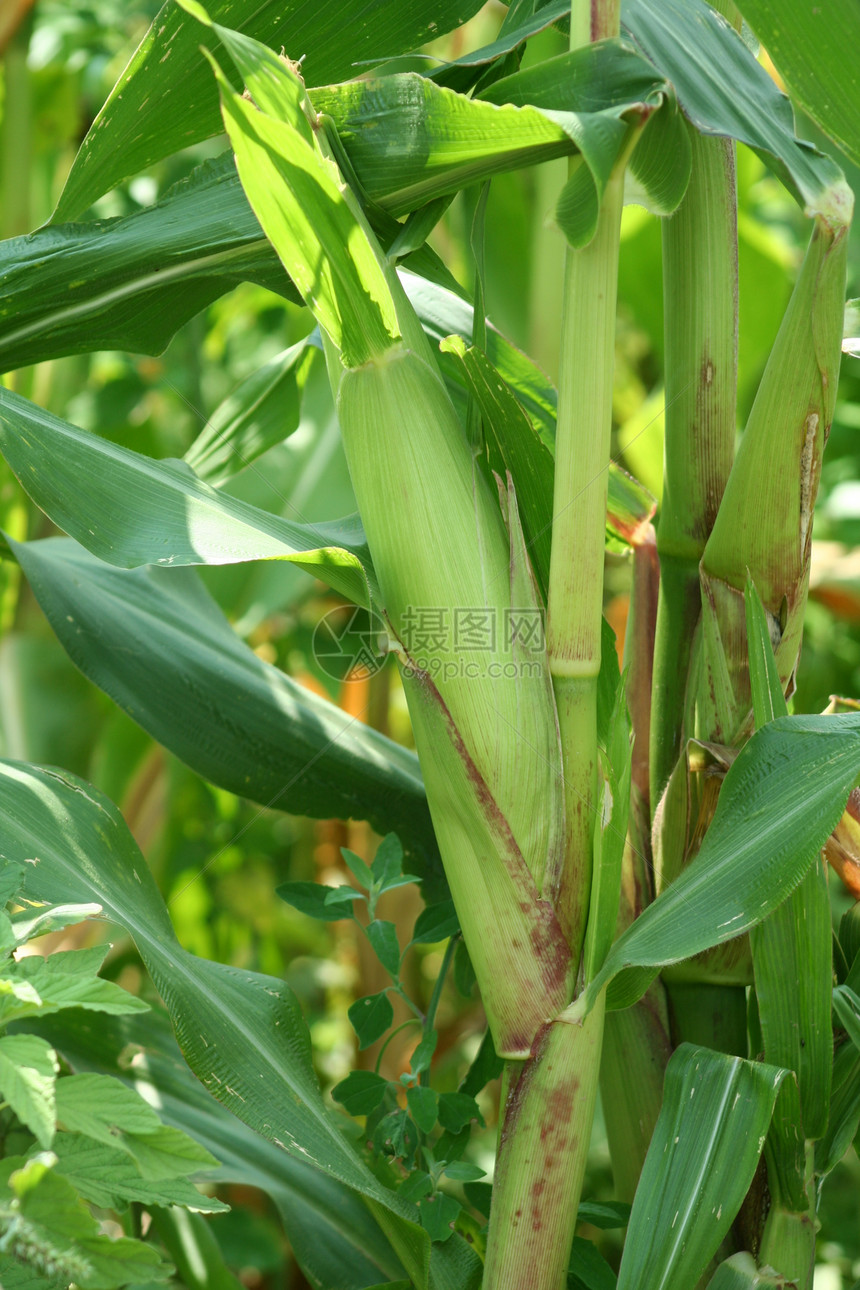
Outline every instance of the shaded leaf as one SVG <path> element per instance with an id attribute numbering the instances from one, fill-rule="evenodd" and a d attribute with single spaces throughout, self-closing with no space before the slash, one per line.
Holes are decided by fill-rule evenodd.
<path id="1" fill-rule="evenodd" d="M 462 1092 L 444 1093 L 439 1096 L 439 1108 L 438 1113 L 440 1125 L 450 1133 L 457 1134 L 474 1120 L 480 1125 L 484 1124 L 483 1118 L 477 1103 L 473 1097 Z"/>
<path id="2" fill-rule="evenodd" d="M 453 1181 L 466 1182 L 474 1182 L 486 1176 L 486 1171 L 478 1166 L 464 1162 L 453 1162 L 445 1167 L 444 1171 L 445 1176 Z"/>
<path id="3" fill-rule="evenodd" d="M 30 955 L 8 962 L 2 970 L 3 983 L 6 989 L 0 997 L 0 1026 L 13 1019 L 41 1015 L 71 1007 L 81 1007 L 89 1010 L 118 1015 L 149 1010 L 146 1002 L 115 984 L 96 975 L 110 947 L 103 945 L 80 950 L 61 951 L 44 958 L 38 955 Z"/>
<path id="4" fill-rule="evenodd" d="M 568 1271 L 567 1290 L 615 1290 L 617 1282 L 616 1275 L 602 1254 L 592 1242 L 575 1235 L 572 1245 Z"/>
<path id="5" fill-rule="evenodd" d="M 221 484 L 245 468 L 271 447 L 281 442 L 296 430 L 299 426 L 301 395 L 315 351 L 304 339 L 270 360 L 241 383 L 216 410 L 185 454 L 184 460 L 201 480 L 213 485 Z"/>
<path id="6" fill-rule="evenodd" d="M 154 1178 L 144 1176 L 133 1159 L 123 1151 L 80 1134 L 59 1132 L 51 1147 L 57 1158 L 56 1171 L 68 1179 L 83 1197 L 101 1208 L 124 1210 L 129 1201 L 163 1206 L 176 1205 L 187 1206 L 205 1212 L 225 1212 L 229 1206 L 215 1198 L 202 1193 L 177 1170 L 171 1175 Z"/>
<path id="7" fill-rule="evenodd" d="M 390 889 L 391 884 L 401 877 L 403 860 L 403 848 L 396 834 L 389 834 L 380 842 L 371 866 L 374 884 L 379 888 L 380 892 Z"/>
<path id="8" fill-rule="evenodd" d="M 351 900 L 330 901 L 328 896 L 340 890 L 314 882 L 300 881 L 292 881 L 279 885 L 276 889 L 277 895 L 287 903 L 312 918 L 326 922 L 332 922 L 352 917 L 351 899 L 359 899 L 359 894 L 351 888 L 344 888 L 345 892 L 349 892 Z"/>
<path id="9" fill-rule="evenodd" d="M 459 921 L 452 900 L 446 900 L 426 907 L 417 918 L 411 942 L 413 944 L 435 944 L 446 940 L 459 932 Z"/>
<path id="10" fill-rule="evenodd" d="M 832 932 L 828 886 L 824 867 L 814 863 L 798 888 L 751 933 L 756 994 L 766 1062 L 795 1071 L 799 1093 L 800 1124 L 805 1138 L 815 1140 L 824 1134 L 828 1121 L 833 1053 L 831 1018 L 832 970 Z M 763 606 L 750 578 L 744 592 L 755 727 L 788 713 Z M 798 1126 L 793 1117 L 776 1115 L 769 1149 L 780 1152 L 789 1160 L 795 1155 Z M 803 1193 L 804 1173 L 802 1159 L 797 1182 L 799 1193 Z"/>
<path id="11" fill-rule="evenodd" d="M 621 1202 L 614 1202 L 582 1201 L 578 1207 L 577 1222 L 585 1222 L 602 1230 L 610 1230 L 627 1226 L 630 1217 L 631 1205 Z"/>
<path id="12" fill-rule="evenodd" d="M 165 349 L 175 331 L 188 319 L 243 281 L 254 281 L 297 302 L 298 294 L 265 238 L 241 188 L 231 152 L 204 163 L 164 193 L 158 203 L 125 217 L 44 227 L 27 236 L 0 241 L 0 369 L 7 370 L 55 356 L 113 348 L 158 355 Z"/>
<path id="13" fill-rule="evenodd" d="M 445 1242 L 453 1235 L 455 1224 L 461 1208 L 456 1200 L 442 1192 L 437 1192 L 420 1200 L 418 1206 L 421 1224 L 434 1242 Z"/>
<path id="14" fill-rule="evenodd" d="M 179 1130 L 162 1124 L 157 1114 L 136 1090 L 127 1087 L 118 1079 L 102 1074 L 83 1073 L 64 1077 L 57 1084 L 57 1119 L 64 1130 L 80 1134 L 126 1153 L 134 1159 L 143 1178 L 169 1178 L 217 1168 L 219 1162 L 210 1152 Z"/>
<path id="15" fill-rule="evenodd" d="M 331 1094 L 352 1116 L 369 1115 L 380 1105 L 386 1093 L 388 1086 L 387 1080 L 371 1071 L 352 1071 L 347 1078 L 334 1087 Z"/>
<path id="16" fill-rule="evenodd" d="M 413 1075 L 417 1075 L 430 1068 L 431 1063 L 438 1041 L 438 1035 L 435 1029 L 425 1031 L 410 1058 L 410 1069 Z"/>
<path id="17" fill-rule="evenodd" d="M 358 1037 L 360 1050 L 365 1049 L 381 1038 L 393 1023 L 393 1007 L 385 991 L 372 995 L 363 997 L 352 1004 L 348 1010 L 349 1018 Z"/>
<path id="18" fill-rule="evenodd" d="M 441 897 L 446 892 L 416 756 L 297 684 L 278 669 L 260 660 L 239 638 L 191 570 L 117 570 L 93 558 L 73 541 L 51 540 L 15 545 L 15 554 L 46 617 L 75 664 L 143 728 L 198 773 L 223 788 L 267 806 L 322 818 L 367 818 L 379 832 L 395 827 L 431 868 L 431 888 Z"/>
<path id="19" fill-rule="evenodd" d="M 4 761 L 0 763 L 2 846 L 13 863 L 38 854 L 38 862 L 27 867 L 27 894 L 40 899 L 65 900 L 96 896 L 110 919 L 128 929 L 171 1016 L 183 1054 L 203 1084 L 240 1118 L 280 1146 L 375 1201 L 377 1221 L 397 1237 L 399 1254 L 419 1282 L 426 1284 L 428 1249 L 395 1195 L 380 1184 L 341 1135 L 323 1102 L 311 1062 L 308 1032 L 295 997 L 283 981 L 196 958 L 179 946 L 163 902 L 144 860 L 115 807 L 95 789 L 72 776 Z"/>
<path id="20" fill-rule="evenodd" d="M 408 1089 L 406 1094 L 408 1109 L 419 1129 L 424 1133 L 430 1133 L 436 1124 L 437 1116 L 438 1095 L 432 1088 L 424 1086 L 413 1086 Z"/>
<path id="21" fill-rule="evenodd" d="M 341 848 L 341 854 L 346 864 L 356 879 L 365 890 L 369 890 L 373 883 L 373 876 L 370 868 L 364 860 L 346 847 Z"/>
<path id="22" fill-rule="evenodd" d="M 373 920 L 366 928 L 366 934 L 377 957 L 382 965 L 395 980 L 399 976 L 401 953 L 398 941 L 395 925 L 387 921 Z"/>

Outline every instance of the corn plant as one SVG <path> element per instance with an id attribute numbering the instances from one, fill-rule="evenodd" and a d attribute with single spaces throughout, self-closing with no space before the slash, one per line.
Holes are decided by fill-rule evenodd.
<path id="1" fill-rule="evenodd" d="M 356 918 L 392 983 L 349 1009 L 362 1049 L 390 1032 L 393 994 L 412 1009 L 418 1042 L 400 1082 L 360 1069 L 334 1088 L 334 1101 L 361 1122 L 359 1143 L 319 1087 L 302 1010 L 283 981 L 195 957 L 180 945 L 152 875 L 114 804 L 65 770 L 7 761 L 0 771 L 3 857 L 21 868 L 28 903 L 90 902 L 134 939 L 188 1065 L 214 1101 L 180 1078 L 167 1088 L 178 1123 L 274 1196 L 309 1282 L 339 1290 L 378 1285 L 454 1290 L 812 1287 L 819 1190 L 860 1127 L 860 935 L 855 907 L 833 935 L 825 854 L 856 891 L 860 717 L 853 711 L 790 715 L 809 583 L 814 508 L 839 375 L 852 192 L 835 162 L 795 134 L 792 105 L 750 50 L 749 21 L 799 103 L 854 163 L 860 154 L 857 81 L 850 62 L 860 25 L 849 6 L 691 0 L 513 0 L 490 45 L 404 73 L 385 65 L 467 21 L 479 0 L 328 5 L 167 0 L 84 140 L 49 225 L 1 245 L 0 355 L 8 372 L 51 358 L 109 348 L 158 353 L 181 324 L 242 281 L 257 282 L 310 310 L 315 330 L 240 386 L 180 462 L 154 459 L 79 428 L 25 397 L 11 376 L 0 393 L 0 450 L 28 496 L 66 536 L 34 540 L 7 522 L 7 591 L 19 570 L 72 661 L 155 739 L 214 784 L 262 804 L 316 817 L 367 820 L 383 838 L 374 858 L 344 854 L 352 879 L 334 887 L 287 881 L 278 894 L 321 922 Z M 369 616 L 371 648 L 394 654 L 408 705 L 415 754 L 317 697 L 247 649 L 191 568 L 264 560 L 298 565 Z M 484 213 L 493 176 L 562 157 L 569 171 L 550 214 L 564 248 L 558 389 L 485 318 Z M 625 199 L 641 202 L 661 220 L 665 322 L 665 463 L 661 506 L 611 458 L 619 235 Z M 736 141 L 755 151 L 796 200 L 809 225 L 808 249 L 739 439 Z M 325 363 L 359 514 L 335 523 L 282 518 L 220 487 L 295 427 L 260 411 L 277 387 L 299 405 L 313 366 Z M 476 978 L 489 1029 L 457 1092 L 434 1089 L 435 1018 L 446 971 L 456 959 Z M 137 172 L 223 130 L 230 147 L 135 215 L 84 221 L 94 201 Z M 442 973 L 425 1012 L 407 995 L 396 928 L 376 911 L 381 895 L 419 881 L 426 901 L 409 945 L 445 942 Z M 474 287 L 466 292 L 427 238 L 460 192 L 470 197 Z M 501 1073 L 502 1100 L 491 1196 L 467 1153 L 477 1093 Z M 606 550 L 625 551 L 633 576 L 622 672 L 604 615 Z M 603 1103 L 618 1201 L 602 1208 L 582 1194 L 598 1089 Z M 58 1024 L 44 1032 L 74 1069 L 106 1069 L 94 1039 Z M 617 1277 L 577 1228 L 580 1221 L 628 1227 Z M 540 62 L 532 38 L 554 26 L 568 46 Z"/>

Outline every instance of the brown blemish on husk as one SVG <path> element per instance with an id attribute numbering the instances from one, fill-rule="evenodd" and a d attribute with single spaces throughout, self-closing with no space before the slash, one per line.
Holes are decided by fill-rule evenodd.
<path id="1" fill-rule="evenodd" d="M 473 758 L 456 724 L 446 703 L 430 675 L 416 667 L 410 658 L 410 665 L 425 694 L 443 718 L 449 737 L 459 756 L 480 808 L 500 843 L 497 852 L 520 896 L 520 910 L 530 921 L 529 935 L 548 997 L 548 1010 L 567 1002 L 566 993 L 570 963 L 570 950 L 552 906 L 546 901 L 539 898 L 531 873 L 505 816 Z M 532 1042 L 528 1034 L 523 1037 L 525 1048 Z"/>

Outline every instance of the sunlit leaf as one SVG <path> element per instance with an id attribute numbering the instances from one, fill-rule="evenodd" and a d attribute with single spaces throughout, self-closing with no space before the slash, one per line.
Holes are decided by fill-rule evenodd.
<path id="1" fill-rule="evenodd" d="M 55 219 L 77 217 L 99 196 L 144 167 L 221 130 L 217 93 L 199 48 L 207 40 L 202 28 L 176 5 L 168 2 L 159 12 L 87 135 L 62 195 Z M 392 58 L 466 21 L 481 5 L 482 0 L 439 0 L 432 9 L 399 0 L 373 0 L 347 19 L 339 6 L 321 5 L 315 0 L 265 0 L 251 8 L 239 0 L 213 0 L 208 7 L 213 20 L 238 28 L 296 59 L 306 55 L 302 70 L 308 84 L 317 85 L 355 75 L 362 58 Z"/>
<path id="2" fill-rule="evenodd" d="M 185 463 L 157 461 L 81 430 L 7 390 L 0 390 L 0 448 L 36 503 L 58 525 L 98 557 L 123 569 L 142 565 L 228 564 L 255 559 L 284 559 L 327 581 L 349 599 L 367 605 L 369 560 L 360 527 L 354 523 L 309 525 L 284 519 L 220 492 L 198 479 Z"/>
<path id="3" fill-rule="evenodd" d="M 589 1000 L 610 981 L 608 1000 L 611 1007 L 627 1007 L 642 995 L 660 966 L 679 961 L 746 932 L 780 904 L 801 881 L 841 815 L 847 796 L 860 769 L 860 716 L 783 717 L 758 730 L 731 766 L 721 791 L 714 819 L 693 862 L 636 920 L 614 944 L 603 967 L 588 991 Z"/>
<path id="4" fill-rule="evenodd" d="M 690 1290 L 697 1282 L 728 1231 L 750 1185 L 765 1140 L 777 1094 L 786 1071 L 685 1044 L 674 1053 L 666 1070 L 663 1103 L 634 1200 L 618 1280 L 618 1290 L 633 1290 L 660 1285 L 665 1290 Z"/>

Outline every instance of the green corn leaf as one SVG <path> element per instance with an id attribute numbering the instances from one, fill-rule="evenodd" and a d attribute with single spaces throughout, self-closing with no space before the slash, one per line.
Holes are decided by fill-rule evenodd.
<path id="1" fill-rule="evenodd" d="M 5 906 L 19 890 L 23 882 L 24 874 L 23 868 L 4 860 L 0 865 L 0 906 Z"/>
<path id="2" fill-rule="evenodd" d="M 104 561 L 125 569 L 142 565 L 228 564 L 255 559 L 283 559 L 326 581 L 349 599 L 367 606 L 371 588 L 368 578 L 369 560 L 359 527 L 353 522 L 312 526 L 281 518 L 222 493 L 199 480 L 185 463 L 157 461 L 81 430 L 4 389 L 0 393 L 0 448 L 36 503 L 59 526 Z"/>
<path id="3" fill-rule="evenodd" d="M 441 352 L 459 364 L 466 384 L 480 411 L 487 452 L 481 461 L 486 461 L 487 469 L 503 480 L 508 470 L 515 482 L 519 513 L 530 561 L 545 601 L 548 583 L 552 522 L 553 456 L 532 425 L 511 389 L 477 346 L 468 346 L 459 335 L 453 335 L 442 341 Z"/>
<path id="4" fill-rule="evenodd" d="M 550 380 L 527 355 L 513 345 L 488 320 L 486 324 L 486 354 L 493 367 L 513 390 L 543 442 L 552 450 L 555 438 L 557 394 Z M 470 303 L 455 293 L 407 270 L 399 275 L 410 302 L 435 350 L 447 338 L 456 333 L 471 347 L 474 326 L 473 311 Z M 459 403 L 465 408 L 465 394 L 470 388 L 463 367 L 455 355 L 439 354 L 441 370 L 453 397 L 460 393 Z"/>
<path id="5" fill-rule="evenodd" d="M 420 1283 L 426 1285 L 428 1249 L 403 1205 L 372 1176 L 329 1118 L 312 1068 L 308 1032 L 295 998 L 284 982 L 197 958 L 180 947 L 161 898 L 143 858 L 115 807 L 95 789 L 72 776 L 5 761 L 0 768 L 4 852 L 17 864 L 28 856 L 38 856 L 38 864 L 28 866 L 26 892 L 39 899 L 66 900 L 97 896 L 106 916 L 130 932 L 170 1013 L 184 1057 L 209 1091 L 235 1114 L 287 1152 L 295 1154 L 373 1201 L 377 1218 Z"/>
<path id="6" fill-rule="evenodd" d="M 639 143 L 631 158 L 631 167 L 650 207 L 661 214 L 669 214 L 680 204 L 689 181 L 691 161 L 690 146 L 667 82 L 654 78 L 652 66 L 625 42 L 605 40 L 582 47 L 497 80 L 481 93 L 481 97 L 498 104 L 532 105 L 551 113 L 554 120 L 563 120 L 561 113 L 573 115 L 569 127 L 585 163 L 572 174 L 557 203 L 556 218 L 573 245 L 584 245 L 593 235 L 603 190 L 620 153 L 628 143 L 628 126 L 657 112 L 655 123 L 649 123 L 643 139 L 656 127 L 655 140 L 638 164 Z M 570 229 L 559 217 L 560 210 L 576 195 L 577 219 Z M 671 164 L 659 153 L 671 148 Z"/>
<path id="7" fill-rule="evenodd" d="M 201 166 L 149 208 L 124 218 L 47 228 L 0 245 L 0 365 L 9 369 L 56 355 L 109 347 L 160 353 L 177 326 L 241 280 L 257 281 L 296 300 L 297 294 L 267 242 L 241 189 L 230 153 Z M 739 40 L 698 0 L 694 5 L 694 19 L 674 0 L 671 12 L 644 0 L 631 0 L 624 10 L 628 28 L 661 70 L 678 86 L 688 113 L 699 126 L 768 146 L 786 165 L 799 167 L 795 191 L 805 191 L 812 206 L 825 185 L 837 182 L 838 172 L 805 145 L 795 142 L 789 105 Z M 410 148 L 400 118 L 379 115 L 366 101 L 365 88 L 345 86 L 310 92 L 348 135 L 348 155 L 364 190 L 370 191 L 382 166 L 394 188 L 375 188 L 375 200 L 396 204 L 410 178 L 398 174 L 392 156 Z M 669 103 L 654 116 L 636 150 L 632 164 L 652 191 L 665 182 L 666 157 L 677 167 L 684 147 Z M 202 30 L 172 11 L 168 23 L 185 24 L 176 39 L 189 42 L 189 53 L 209 95 L 209 75 L 197 50 Z M 125 107 L 142 84 L 136 67 L 121 103 L 106 106 L 107 123 L 100 117 L 101 134 L 112 129 L 114 108 L 138 134 L 140 118 Z M 499 153 L 497 143 L 478 164 L 508 168 L 524 164 L 519 152 Z M 443 113 L 436 149 L 453 147 Z M 391 148 L 379 150 L 377 138 L 380 127 L 391 131 Z M 78 172 L 96 139 L 90 135 L 74 168 Z M 394 94 L 393 78 L 384 78 L 375 91 Z M 460 110 L 481 114 L 481 106 L 463 98 Z M 114 167 L 120 154 L 110 149 L 99 158 Z M 444 183 L 444 167 L 432 181 L 434 194 Z M 722 82 L 718 69 L 728 61 L 732 71 Z M 149 110 L 170 100 L 150 95 Z M 164 71 L 172 83 L 175 64 L 168 59 Z M 580 53 L 584 63 L 607 53 Z M 746 94 L 734 94 L 735 85 L 746 86 Z M 700 61 L 691 75 L 693 53 Z M 679 31 L 687 44 L 678 47 Z"/>
<path id="8" fill-rule="evenodd" d="M 855 165 L 860 165 L 860 90 L 854 53 L 860 45 L 860 13 L 851 5 L 816 6 L 795 0 L 740 0 L 739 8 L 764 45 L 797 101 L 830 138 L 835 140 Z"/>
<path id="9" fill-rule="evenodd" d="M 716 689 L 718 675 L 723 672 L 726 713 L 710 728 L 721 742 L 733 742 L 746 721 L 749 703 L 747 652 L 743 645 L 743 608 L 740 594 L 750 576 L 780 632 L 775 656 L 784 688 L 796 669 L 808 583 L 812 520 L 820 476 L 823 450 L 833 416 L 841 353 L 840 346 L 848 238 L 846 228 L 835 220 L 832 225 L 818 217 L 800 273 L 760 383 L 702 560 L 703 601 L 716 638 L 708 660 L 710 672 L 702 688 L 704 706 L 708 706 L 707 691 Z M 850 207 L 841 216 L 850 217 Z"/>
<path id="10" fill-rule="evenodd" d="M 42 610 L 76 666 L 157 740 L 209 781 L 253 801 L 317 818 L 368 818 L 377 830 L 397 829 L 406 841 L 413 864 L 422 861 L 422 874 L 431 873 L 431 900 L 446 894 L 416 757 L 295 683 L 278 669 L 261 661 L 237 636 L 191 570 L 144 569 L 128 572 L 103 564 L 70 540 L 53 539 L 16 545 L 16 555 Z M 146 641 L 146 651 L 129 648 L 130 641 Z M 160 677 L 157 691 L 152 684 L 153 670 Z"/>
<path id="11" fill-rule="evenodd" d="M 756 729 L 777 717 L 787 716 L 788 711 L 775 659 L 766 613 L 752 579 L 748 577 L 744 592 L 749 660 L 750 680 Z"/>
<path id="12" fill-rule="evenodd" d="M 860 903 L 856 903 L 843 914 L 839 927 L 839 943 L 844 955 L 849 971 L 849 975 L 853 975 L 854 965 L 857 964 L 860 970 Z"/>
<path id="13" fill-rule="evenodd" d="M 209 1223 L 199 1214 L 179 1209 L 154 1209 L 150 1213 L 154 1233 L 165 1247 L 177 1270 L 177 1276 L 186 1290 L 242 1290 L 242 1283 L 229 1269 L 218 1241 Z"/>
<path id="14" fill-rule="evenodd" d="M 842 1159 L 856 1137 L 860 1128 L 860 1051 L 854 1043 L 844 1043 L 837 1049 L 834 1059 L 829 1119 L 826 1132 L 815 1144 L 815 1173 L 820 1176 L 826 1176 Z M 834 1006 L 838 992 L 834 991 Z"/>
<path id="15" fill-rule="evenodd" d="M 659 107 L 669 91 L 666 82 L 633 48 L 616 41 L 603 41 L 488 85 L 478 98 L 469 99 L 416 74 L 385 77 L 371 84 L 361 82 L 314 93 L 314 108 L 331 116 L 367 194 L 397 216 L 428 200 L 510 168 L 514 157 L 520 165 L 576 151 L 584 158 L 587 196 L 576 221 L 563 227 L 573 245 L 583 245 L 593 237 L 602 189 L 627 138 L 628 120 Z"/>
<path id="16" fill-rule="evenodd" d="M 36 1024 L 77 1071 L 95 1071 L 112 1075 L 129 1088 L 143 1089 L 158 1105 L 161 1121 L 175 1129 L 182 1129 L 223 1163 L 210 1175 L 215 1181 L 255 1187 L 267 1192 L 276 1206 L 297 1261 L 312 1281 L 349 1290 L 358 1290 L 382 1276 L 400 1276 L 402 1266 L 360 1196 L 298 1156 L 288 1156 L 279 1146 L 252 1130 L 212 1098 L 183 1061 L 162 1009 L 122 1019 L 99 1019 L 100 1025 L 91 1025 L 84 1014 L 64 1013 Z M 145 1062 L 120 1066 L 117 1059 L 130 1045 L 145 1052 Z"/>
<path id="17" fill-rule="evenodd" d="M 742 1252 L 733 1256 L 721 1264 L 708 1284 L 707 1290 L 767 1290 L 768 1286 L 775 1290 L 792 1290 L 793 1283 L 777 1273 L 758 1269 L 752 1255 L 747 1252 Z"/>
<path id="18" fill-rule="evenodd" d="M 198 166 L 190 176 L 167 190 L 156 204 L 126 217 L 45 227 L 28 236 L 0 241 L 0 369 L 7 370 L 53 356 L 114 348 L 154 354 L 161 353 L 176 330 L 192 316 L 243 281 L 254 281 L 298 302 L 299 296 L 265 238 L 241 188 L 231 153 Z"/>
<path id="19" fill-rule="evenodd" d="M 827 1126 L 831 1084 L 833 1040 L 831 1024 L 832 961 L 830 903 L 825 869 L 815 862 L 797 889 L 751 933 L 756 992 L 766 1061 L 797 1073 L 802 1127 L 805 1138 L 815 1140 L 823 1135 Z M 752 580 L 748 578 L 744 593 L 749 654 L 750 679 L 756 728 L 788 713 L 769 631 L 766 614 Z M 798 1129 L 793 1117 L 776 1117 L 770 1147 L 788 1160 L 794 1159 Z M 800 1160 L 799 1193 L 803 1194 L 803 1164 Z"/>
<path id="20" fill-rule="evenodd" d="M 58 1068 L 56 1053 L 44 1039 L 27 1034 L 0 1035 L 0 1093 L 16 1116 L 35 1136 L 41 1147 L 48 1148 L 51 1144 L 56 1128 L 56 1088 Z"/>
<path id="21" fill-rule="evenodd" d="M 256 105 L 234 92 L 215 62 L 226 129 L 233 145 L 239 175 L 260 223 L 278 252 L 303 298 L 312 303 L 316 318 L 339 349 L 347 366 L 356 366 L 385 352 L 400 337 L 398 319 L 380 254 L 344 193 L 336 167 L 322 155 L 313 138 L 301 81 L 267 47 L 220 26 L 215 28 L 254 96 Z"/>
<path id="22" fill-rule="evenodd" d="M 569 18 L 569 5 L 563 0 L 551 0 L 532 13 L 533 0 L 527 0 L 523 6 L 514 0 L 503 19 L 498 38 L 492 42 L 430 71 L 429 76 L 441 83 L 466 92 L 471 87 L 475 74 L 474 69 L 493 62 L 514 50 L 530 37 L 560 19 Z"/>
<path id="23" fill-rule="evenodd" d="M 440 346 L 443 372 L 459 380 L 477 401 L 483 420 L 489 467 L 501 477 L 509 470 L 516 486 L 518 506 L 529 553 L 539 585 L 545 591 L 547 584 L 552 521 L 552 485 L 554 472 L 555 392 L 544 378 L 540 425 L 527 416 L 521 401 L 526 390 L 520 379 L 518 389 L 510 385 L 479 347 L 466 344 L 460 333 L 443 339 Z M 656 511 L 656 501 L 648 490 L 612 461 L 609 466 L 607 510 L 607 541 L 635 545 Z M 460 302 L 452 300 L 445 316 L 452 320 L 462 314 Z M 440 289 L 432 289 L 443 311 L 445 306 Z M 529 385 L 539 385 L 540 375 L 535 371 L 536 380 Z M 421 318 L 421 296 L 416 303 Z"/>
<path id="24" fill-rule="evenodd" d="M 668 888 L 646 909 L 613 945 L 605 963 L 587 992 L 586 1006 L 592 1006 L 599 990 L 609 983 L 610 1007 L 627 1007 L 640 997 L 660 966 L 679 961 L 745 933 L 773 911 L 799 884 L 840 817 L 849 792 L 860 769 L 860 716 L 782 717 L 757 731 L 735 760 L 723 784 L 714 818 L 696 858 Z"/>
<path id="25" fill-rule="evenodd" d="M 851 194 L 837 166 L 810 144 L 796 139 L 792 107 L 731 26 L 703 0 L 623 0 L 621 25 L 672 84 L 685 114 L 700 131 L 735 138 L 751 147 L 787 186 L 808 214 L 821 213 L 842 223 Z"/>
<path id="26" fill-rule="evenodd" d="M 840 1024 L 844 1028 L 855 1047 L 860 1051 L 860 997 L 848 987 L 843 985 L 835 988 L 833 992 L 833 1006 Z"/>
<path id="27" fill-rule="evenodd" d="M 184 456 L 184 460 L 202 481 L 217 486 L 244 469 L 269 448 L 281 442 L 299 427 L 302 392 L 316 351 L 304 339 L 272 359 L 240 384 L 215 411 Z"/>
<path id="28" fill-rule="evenodd" d="M 785 1071 L 684 1044 L 673 1054 L 666 1071 L 663 1102 L 632 1209 L 618 1280 L 618 1290 L 638 1290 L 646 1285 L 669 1290 L 687 1290 L 696 1284 L 728 1231 L 752 1181 Z"/>
<path id="29" fill-rule="evenodd" d="M 348 1008 L 349 1019 L 359 1039 L 359 1049 L 362 1050 L 370 1046 L 383 1036 L 393 1023 L 393 1008 L 386 992 L 382 992 L 359 999 Z"/>
<path id="30" fill-rule="evenodd" d="M 751 933 L 755 981 L 766 1061 L 794 1071 L 798 1078 L 804 1137 L 815 1140 L 825 1133 L 829 1113 L 833 1042 L 831 1023 L 832 968 L 830 904 L 826 874 L 818 856 L 797 890 Z M 786 1128 L 793 1137 L 796 1126 L 790 1124 Z"/>
<path id="31" fill-rule="evenodd" d="M 410 73 L 317 90 L 312 97 L 315 109 L 331 117 L 351 163 L 369 197 L 397 217 L 441 195 L 450 194 L 511 168 L 573 153 L 578 149 L 571 130 L 535 109 L 501 108 L 454 93 L 419 75 Z"/>
<path id="32" fill-rule="evenodd" d="M 619 677 L 609 724 L 606 748 L 600 752 L 602 800 L 600 815 L 595 824 L 593 843 L 594 849 L 592 888 L 583 957 L 585 980 L 590 980 L 604 963 L 617 930 L 622 881 L 622 864 L 627 832 L 632 771 L 631 752 L 631 723 L 627 706 L 625 680 Z"/>
<path id="33" fill-rule="evenodd" d="M 76 218 L 96 199 L 126 177 L 199 140 L 220 132 L 218 97 L 200 53 L 201 27 L 176 5 L 168 2 L 159 12 L 88 133 L 69 176 L 54 219 Z M 438 0 L 431 9 L 407 0 L 374 0 L 369 4 L 328 7 L 311 0 L 266 0 L 250 8 L 239 0 L 214 0 L 208 6 L 213 20 L 238 28 L 297 59 L 307 54 L 302 70 L 309 84 L 319 85 L 354 75 L 356 64 L 367 58 L 388 58 L 410 50 L 466 21 L 480 8 L 481 0 Z M 181 86 L 181 108 L 176 89 Z"/>

